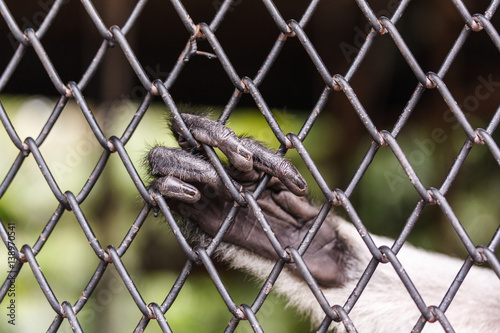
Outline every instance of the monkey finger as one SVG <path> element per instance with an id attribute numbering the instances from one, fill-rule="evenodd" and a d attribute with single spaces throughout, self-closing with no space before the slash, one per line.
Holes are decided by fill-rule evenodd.
<path id="1" fill-rule="evenodd" d="M 238 169 L 242 171 L 249 171 L 253 169 L 252 152 L 247 149 L 241 144 L 240 140 L 233 131 L 229 128 L 212 120 L 199 115 L 183 113 L 182 117 L 195 139 L 210 146 L 219 148 L 228 158 L 231 163 Z M 172 126 L 172 130 L 176 132 L 180 135 L 181 134 L 177 124 L 173 122 Z"/>
<path id="2" fill-rule="evenodd" d="M 249 138 L 240 138 L 242 145 L 253 153 L 253 159 L 255 168 L 276 177 L 293 193 L 299 196 L 303 196 L 307 194 L 307 183 L 303 177 L 292 163 L 254 140 Z"/>
<path id="3" fill-rule="evenodd" d="M 181 201 L 187 203 L 194 203 L 200 200 L 201 196 L 197 188 L 178 179 L 174 177 L 170 176 L 165 176 L 155 180 L 150 187 L 150 190 L 154 190 L 158 191 L 161 195 L 167 198 Z"/>
<path id="4" fill-rule="evenodd" d="M 282 210 L 286 212 L 293 217 L 294 217 L 294 221 L 302 221 L 309 220 L 315 217 L 319 213 L 319 209 L 313 205 L 304 197 L 299 197 L 287 191 L 281 191 L 276 193 L 272 193 L 271 196 L 273 200 Z M 296 223 L 300 226 L 302 226 L 301 223 Z"/>
<path id="5" fill-rule="evenodd" d="M 150 165 L 151 174 L 156 177 L 162 177 L 171 176 L 185 182 L 207 184 L 217 188 L 225 188 L 213 166 L 207 161 L 188 152 L 178 148 L 170 148 L 158 146 L 152 149 L 148 155 L 148 161 Z"/>

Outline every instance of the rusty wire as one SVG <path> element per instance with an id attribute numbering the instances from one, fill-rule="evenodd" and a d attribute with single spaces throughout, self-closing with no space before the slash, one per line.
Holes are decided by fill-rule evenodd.
<path id="1" fill-rule="evenodd" d="M 81 0 L 82 5 L 102 38 L 102 43 L 84 74 L 76 81 L 63 82 L 45 49 L 43 40 L 45 33 L 59 13 L 63 0 L 54 1 L 43 23 L 36 31 L 30 28 L 22 32 L 5 2 L 0 0 L 0 13 L 19 46 L 0 76 L 0 93 L 13 76 L 16 68 L 29 47 L 34 49 L 60 98 L 38 137 L 20 138 L 10 120 L 7 110 L 0 104 L 0 118 L 4 128 L 18 151 L 9 171 L 0 184 L 0 200 L 9 188 L 28 155 L 32 154 L 59 204 L 40 236 L 32 245 L 13 244 L 9 240 L 6 221 L 0 223 L 0 236 L 7 249 L 15 254 L 16 262 L 12 271 L 16 274 L 28 264 L 40 288 L 54 312 L 55 318 L 48 331 L 57 332 L 63 320 L 68 320 L 74 332 L 82 332 L 78 317 L 108 268 L 114 266 L 137 305 L 138 324 L 135 331 L 142 331 L 155 319 L 164 332 L 172 331 L 165 317 L 195 265 L 204 265 L 232 317 L 225 332 L 233 332 L 241 320 L 248 320 L 254 332 L 263 332 L 256 315 L 267 299 L 269 285 L 273 285 L 286 263 L 293 259 L 325 313 L 325 319 L 317 332 L 325 332 L 332 321 L 341 321 L 348 331 L 356 331 L 356 323 L 351 321 L 349 314 L 379 264 L 385 262 L 394 267 L 422 315 L 413 331 L 420 332 L 427 321 L 439 321 L 446 331 L 453 331 L 446 318 L 446 310 L 460 287 L 460 283 L 474 263 L 488 262 L 500 277 L 500 264 L 495 255 L 500 239 L 500 230 L 496 231 L 489 244 L 476 246 L 472 241 L 446 200 L 446 194 L 474 145 L 485 145 L 500 164 L 500 149 L 492 137 L 500 119 L 499 108 L 486 129 L 474 128 L 469 122 L 446 85 L 443 79 L 471 33 L 486 33 L 500 52 L 500 36 L 490 20 L 496 11 L 500 0 L 494 0 L 483 13 L 472 15 L 461 0 L 452 1 L 465 23 L 437 73 L 425 72 L 398 30 L 397 24 L 408 6 L 410 0 L 401 0 L 392 17 L 377 17 L 367 1 L 355 0 L 372 29 L 347 72 L 332 75 L 309 39 L 305 29 L 320 1 L 312 0 L 298 20 L 283 17 L 271 0 L 262 0 L 279 32 L 276 41 L 254 77 L 240 76 L 217 37 L 217 28 L 230 12 L 232 0 L 223 1 L 211 22 L 194 22 L 180 0 L 170 0 L 190 37 L 166 80 L 151 79 L 127 41 L 127 34 L 140 17 L 147 0 L 139 0 L 124 26 L 106 26 L 91 0 Z M 254 194 L 239 192 L 211 147 L 203 147 L 231 193 L 235 203 L 209 246 L 193 248 L 181 231 L 165 200 L 160 196 L 151 197 L 126 149 L 127 144 L 155 96 L 160 96 L 175 121 L 182 122 L 178 108 L 169 91 L 190 59 L 199 55 L 217 58 L 235 89 L 218 121 L 225 124 L 244 94 L 250 94 L 281 145 L 278 154 L 285 154 L 288 149 L 296 149 L 313 176 L 326 199 L 308 235 L 297 249 L 280 243 L 265 220 L 261 221 L 281 260 L 277 261 L 266 282 L 251 305 L 235 303 L 219 274 L 211 257 L 239 210 L 239 206 L 248 204 L 256 210 L 258 205 L 256 200 L 270 178 L 264 176 Z M 438 205 L 450 222 L 470 255 L 439 306 L 426 304 L 396 256 L 426 205 Z M 304 263 L 302 256 L 333 205 L 344 207 L 373 257 L 352 294 L 345 304 L 330 304 Z M 459 123 L 467 138 L 447 176 L 438 188 L 427 188 L 422 182 L 396 139 L 426 89 L 437 89 Z M 402 166 L 420 198 L 408 220 L 392 247 L 377 247 L 349 198 L 367 170 L 379 149 L 390 149 Z M 346 189 L 331 189 L 302 143 L 311 131 L 317 118 L 334 91 L 345 94 L 373 141 Z M 382 130 L 376 127 L 350 84 L 351 79 L 364 61 L 375 38 L 385 33 L 391 37 L 419 83 L 392 130 Z M 298 134 L 283 132 L 259 89 L 287 41 L 296 37 L 309 56 L 324 83 L 323 92 Z M 162 304 L 149 303 L 143 298 L 121 258 L 132 244 L 150 211 L 153 200 L 157 202 L 159 208 L 188 259 Z M 62 190 L 52 175 L 40 149 L 70 98 L 75 100 L 99 144 L 101 156 L 86 183 L 78 193 Z M 125 131 L 108 137 L 103 132 L 86 100 L 85 91 L 108 49 L 116 44 L 121 49 L 147 93 Z M 90 281 L 77 300 L 59 300 L 39 267 L 37 257 L 65 210 L 74 214 L 99 262 Z M 120 244 L 102 246 L 80 207 L 99 180 L 111 154 L 118 154 L 145 204 Z M 205 39 L 214 50 L 214 54 L 198 51 L 196 43 Z M 8 274 L 0 290 L 0 300 L 4 300 L 13 275 Z M 184 136 L 193 147 L 198 145 L 184 125 Z"/>

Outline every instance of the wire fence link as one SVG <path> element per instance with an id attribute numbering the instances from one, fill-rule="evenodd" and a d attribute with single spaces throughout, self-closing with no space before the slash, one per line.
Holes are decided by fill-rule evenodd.
<path id="1" fill-rule="evenodd" d="M 5 1 L 0 0 L 0 12 L 17 47 L 0 76 L 0 93 L 16 74 L 16 69 L 29 48 L 33 48 L 54 88 L 60 96 L 38 137 L 19 137 L 8 110 L 0 103 L 0 118 L 4 129 L 18 152 L 13 161 L 1 160 L 11 165 L 0 184 L 0 201 L 17 177 L 23 177 L 22 166 L 29 155 L 33 156 L 58 205 L 35 243 L 22 245 L 9 239 L 10 225 L 1 215 L 0 234 L 6 250 L 14 259 L 3 281 L 0 291 L 1 304 L 8 302 L 8 291 L 21 270 L 30 270 L 53 312 L 55 317 L 47 331 L 56 333 L 66 319 L 74 332 L 83 332 L 78 315 L 93 296 L 106 271 L 114 267 L 137 306 L 137 333 L 144 330 L 155 320 L 163 332 L 172 332 L 167 319 L 168 313 L 195 266 L 205 267 L 232 317 L 225 332 L 233 332 L 241 320 L 248 320 L 254 332 L 264 332 L 256 315 L 267 299 L 269 285 L 273 285 L 287 261 L 294 260 L 325 314 L 325 319 L 317 332 L 326 332 L 332 321 L 342 322 L 348 332 L 356 332 L 356 322 L 351 321 L 349 314 L 381 261 L 393 266 L 423 316 L 413 331 L 420 332 L 428 321 L 439 321 L 445 331 L 454 331 L 446 317 L 446 311 L 460 287 L 459 281 L 465 277 L 472 265 L 487 262 L 500 277 L 500 264 L 495 254 L 500 240 L 500 228 L 493 234 L 489 245 L 475 245 L 445 197 L 472 149 L 478 145 L 485 145 L 500 165 L 500 149 L 492 136 L 500 120 L 500 108 L 495 112 L 486 129 L 474 128 L 443 79 L 471 34 L 486 34 L 500 52 L 500 37 L 491 20 L 498 7 L 500 0 L 493 0 L 483 13 L 471 14 L 462 0 L 451 0 L 463 21 L 463 27 L 436 73 L 426 72 L 398 28 L 398 22 L 403 19 L 410 1 L 402 0 L 398 2 L 392 17 L 378 16 L 367 1 L 356 0 L 357 5 L 369 24 L 370 31 L 345 74 L 332 74 L 309 38 L 306 28 L 321 0 L 310 1 L 302 16 L 295 19 L 281 16 L 279 8 L 270 0 L 262 1 L 278 30 L 276 40 L 253 78 L 238 73 L 216 32 L 226 16 L 237 15 L 232 12 L 234 0 L 221 1 L 211 22 L 194 22 L 181 0 L 170 0 L 189 37 L 168 77 L 162 80 L 150 76 L 127 40 L 128 33 L 141 18 L 148 1 L 139 0 L 123 26 L 105 24 L 91 0 L 80 1 L 102 39 L 101 45 L 82 76 L 64 83 L 44 46 L 47 31 L 59 15 L 65 0 L 56 0 L 51 4 L 39 29 L 26 28 L 23 32 Z M 239 210 L 239 205 L 248 205 L 258 210 L 257 197 L 271 177 L 264 177 L 254 193 L 240 193 L 213 150 L 207 146 L 203 146 L 236 203 L 221 223 L 219 231 L 209 246 L 193 248 L 177 223 L 165 199 L 157 194 L 150 195 L 143 179 L 127 151 L 127 144 L 155 98 L 162 101 L 175 121 L 182 123 L 179 109 L 170 92 L 186 65 L 197 56 L 208 57 L 218 62 L 235 88 L 218 121 L 225 124 L 244 96 L 249 95 L 263 115 L 280 144 L 278 153 L 282 155 L 289 149 L 296 149 L 326 199 L 310 232 L 298 248 L 279 243 L 269 226 L 267 234 L 280 257 L 252 305 L 236 303 L 214 264 L 212 256 Z M 426 304 L 398 258 L 398 253 L 423 210 L 427 205 L 437 205 L 447 218 L 469 254 L 460 272 L 440 305 Z M 373 258 L 345 305 L 328 303 L 318 284 L 307 268 L 302 256 L 332 206 L 342 206 L 356 227 Z M 420 198 L 393 246 L 377 247 L 350 199 L 379 150 L 391 150 Z M 466 135 L 466 140 L 441 185 L 426 187 L 398 141 L 398 135 L 405 126 L 425 91 L 436 89 Z M 346 189 L 332 189 L 318 168 L 303 143 L 333 94 L 344 94 L 373 141 Z M 382 129 L 376 126 L 351 85 L 351 80 L 367 58 L 375 39 L 388 34 L 403 57 L 417 81 L 417 86 L 392 129 Z M 291 38 L 299 41 L 323 81 L 324 88 L 298 134 L 283 132 L 259 89 L 285 45 Z M 137 287 L 123 258 L 152 209 L 155 202 L 188 259 L 161 304 L 147 302 Z M 81 207 L 100 180 L 112 154 L 117 154 L 145 204 L 120 244 L 113 245 L 101 244 Z M 116 45 L 120 48 L 141 84 L 147 92 L 125 130 L 108 136 L 95 118 L 95 112 L 89 104 L 85 92 L 109 49 Z M 79 192 L 66 191 L 56 181 L 42 148 L 70 99 L 75 101 L 97 141 L 100 158 Z M 63 211 L 74 215 L 98 261 L 94 273 L 78 299 L 63 299 L 54 292 L 37 259 L 56 228 Z M 183 135 L 193 147 L 198 144 L 184 125 Z M 214 53 L 199 50 L 198 43 L 207 41 Z"/>

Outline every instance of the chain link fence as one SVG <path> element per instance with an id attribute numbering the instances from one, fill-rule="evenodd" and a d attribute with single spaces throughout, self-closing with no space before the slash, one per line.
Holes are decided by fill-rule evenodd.
<path id="1" fill-rule="evenodd" d="M 412 49 L 398 27 L 409 11 L 419 9 L 408 0 L 390 1 L 391 17 L 379 16 L 371 7 L 369 1 L 355 0 L 369 27 L 368 35 L 359 44 L 347 71 L 339 75 L 327 66 L 308 36 L 307 27 L 320 3 L 316 0 L 308 2 L 301 16 L 285 17 L 271 0 L 262 1 L 277 30 L 266 33 L 276 34 L 275 41 L 256 73 L 238 73 L 216 32 L 228 16 L 245 14 L 234 9 L 241 1 L 216 1 L 213 19 L 208 22 L 195 22 L 181 0 L 171 0 L 171 4 L 184 26 L 188 36 L 185 46 L 178 54 L 178 60 L 165 79 L 154 78 L 145 68 L 126 37 L 139 20 L 149 20 L 141 15 L 149 1 L 137 1 L 124 24 L 119 26 L 112 22 L 104 22 L 91 0 L 80 1 L 103 42 L 81 76 L 64 83 L 58 72 L 59 64 L 54 62 L 44 48 L 48 32 L 68 0 L 57 0 L 45 3 L 46 12 L 38 27 L 21 30 L 19 19 L 12 14 L 6 1 L 0 0 L 0 12 L 9 32 L 8 38 L 16 48 L 5 67 L 1 69 L 0 92 L 16 77 L 16 70 L 27 51 L 33 49 L 44 68 L 46 75 L 60 96 L 38 135 L 24 138 L 18 135 L 9 109 L 0 104 L 0 115 L 3 127 L 18 155 L 13 159 L 1 157 L 1 164 L 10 165 L 0 184 L 0 201 L 10 191 L 17 178 L 23 178 L 23 164 L 32 156 L 58 204 L 36 240 L 23 238 L 20 234 L 22 221 L 11 221 L 1 215 L 0 233 L 4 246 L 2 250 L 8 261 L 8 271 L 0 274 L 4 276 L 0 296 L 3 311 L 9 311 L 1 319 L 30 321 L 17 313 L 15 298 L 16 279 L 22 270 L 33 275 L 31 290 L 46 299 L 45 306 L 52 308 L 55 317 L 47 332 L 57 332 L 67 320 L 73 332 L 83 332 L 79 314 L 94 296 L 96 289 L 110 270 L 116 271 L 137 306 L 137 333 L 149 329 L 153 321 L 157 323 L 163 332 L 172 332 L 168 319 L 170 310 L 198 264 L 205 267 L 232 317 L 225 331 L 234 332 L 242 320 L 248 320 L 254 332 L 264 331 L 256 315 L 268 299 L 267 284 L 263 286 L 251 305 L 239 304 L 234 301 L 211 257 L 224 235 L 219 235 L 208 248 L 192 248 L 173 217 L 165 200 L 158 198 L 158 204 L 176 240 L 188 258 L 173 284 L 155 292 L 166 295 L 161 303 L 150 302 L 137 287 L 125 256 L 128 249 L 134 247 L 136 238 L 152 209 L 152 199 L 140 174 L 142 166 L 131 159 L 127 145 L 154 101 L 161 101 L 173 118 L 182 121 L 175 96 L 170 93 L 186 66 L 196 57 L 207 57 L 220 64 L 234 88 L 218 120 L 223 125 L 229 120 L 244 96 L 250 96 L 280 143 L 279 154 L 285 154 L 288 149 L 295 149 L 317 184 L 328 206 L 342 206 L 360 231 L 370 229 L 358 216 L 350 198 L 380 151 L 389 151 L 394 155 L 419 198 L 392 247 L 377 247 L 369 237 L 363 237 L 374 259 L 367 268 L 360 283 L 345 304 L 330 304 L 319 291 L 320 287 L 308 272 L 298 251 L 291 247 L 289 251 L 325 312 L 325 320 L 317 332 L 326 332 L 332 321 L 342 321 L 348 330 L 355 332 L 356 322 L 351 322 L 349 314 L 381 261 L 389 262 L 397 269 L 402 268 L 397 255 L 427 206 L 437 205 L 448 219 L 468 254 L 463 266 L 440 305 L 426 304 L 408 276 L 401 275 L 402 280 L 423 316 L 413 331 L 420 332 L 428 320 L 438 320 L 448 332 L 454 331 L 447 322 L 446 311 L 472 265 L 488 263 L 500 277 L 500 263 L 495 254 L 500 238 L 499 229 L 492 233 L 488 244 L 475 244 L 459 220 L 445 194 L 460 177 L 460 171 L 472 150 L 485 146 L 496 161 L 500 164 L 500 150 L 494 138 L 494 133 L 500 120 L 500 109 L 495 111 L 485 129 L 474 127 L 466 113 L 445 83 L 447 75 L 467 41 L 475 34 L 482 34 L 500 51 L 500 37 L 492 21 L 500 1 L 492 1 L 481 13 L 471 14 L 462 0 L 450 1 L 463 21 L 437 72 L 427 72 L 420 64 L 422 55 Z M 445 177 L 434 184 L 424 184 L 397 137 L 412 119 L 412 114 L 425 92 L 436 89 L 466 138 Z M 350 111 L 358 116 L 372 141 L 356 171 L 344 189 L 337 189 L 326 181 L 303 142 L 314 129 L 319 115 L 330 111 L 326 107 L 335 94 L 344 94 L 351 106 Z M 284 48 L 292 40 L 298 40 L 322 80 L 323 90 L 297 134 L 283 132 L 260 89 Z M 371 46 L 380 38 L 390 40 L 400 52 L 412 74 L 408 80 L 417 80 L 416 86 L 392 128 L 378 128 L 370 118 L 377 110 L 367 110 L 351 85 L 351 81 L 361 67 L 369 63 Z M 86 91 L 102 64 L 106 54 L 113 47 L 120 49 L 147 93 L 130 115 L 126 129 L 110 133 L 103 130 L 86 96 Z M 101 155 L 80 191 L 69 191 L 60 186 L 50 167 L 49 153 L 42 148 L 71 100 L 75 100 L 82 115 L 81 126 L 89 126 L 98 144 L 91 149 Z M 121 242 L 104 244 L 94 231 L 96 227 L 85 212 L 85 204 L 97 187 L 112 155 L 117 155 L 144 203 Z M 97 262 L 79 298 L 66 298 L 54 291 L 54 286 L 44 274 L 38 260 L 57 231 L 62 214 L 73 214 L 93 251 Z M 236 203 L 246 205 L 245 200 L 235 187 L 216 156 L 212 155 L 211 162 L 216 164 Z M 277 268 L 267 279 L 274 284 L 282 270 Z M 30 202 L 18 202 L 12 209 L 30 209 Z M 201 43 L 209 43 L 211 51 L 202 50 Z M 260 38 L 256 36 L 240 36 L 235 32 L 234 38 Z M 145 250 L 143 256 L 158 256 Z M 309 237 L 301 246 L 307 248 Z M 66 276 L 68 282 L 77 277 Z M 63 249 L 70 254 L 74 248 Z M 63 260 L 57 265 L 68 265 Z"/>

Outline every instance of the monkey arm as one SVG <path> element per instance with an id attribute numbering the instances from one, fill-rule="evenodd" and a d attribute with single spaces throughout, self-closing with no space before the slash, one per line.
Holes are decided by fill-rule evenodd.
<path id="1" fill-rule="evenodd" d="M 259 208 L 241 207 L 219 247 L 219 257 L 235 268 L 244 270 L 262 279 L 266 277 L 279 257 L 257 217 L 261 212 L 284 249 L 289 246 L 297 248 L 309 232 L 320 210 L 306 199 L 307 186 L 302 176 L 290 162 L 250 138 L 239 138 L 228 128 L 201 116 L 182 114 L 183 119 L 196 140 L 218 148 L 227 156 L 230 164 L 226 170 L 241 187 L 241 192 L 252 193 L 263 172 L 273 176 L 257 201 Z M 313 276 L 322 287 L 322 291 L 330 305 L 343 304 L 352 298 L 355 289 L 354 299 L 361 295 L 348 315 L 359 332 L 410 332 L 421 314 L 393 267 L 387 263 L 378 265 L 368 284 L 361 290 L 357 290 L 357 284 L 372 257 L 354 226 L 334 214 L 329 213 L 302 257 Z M 147 156 L 151 174 L 155 179 L 149 188 L 168 199 L 170 207 L 202 230 L 204 235 L 213 237 L 235 203 L 212 165 L 202 153 L 192 154 L 177 125 L 173 124 L 172 129 L 183 149 L 160 147 L 153 148 Z M 457 332 L 500 332 L 498 277 L 490 270 L 473 267 L 446 312 L 446 316 Z M 427 305 L 439 305 L 464 262 L 447 256 L 420 250 L 406 243 L 397 256 Z M 285 296 L 291 305 L 308 315 L 318 325 L 325 317 L 325 312 L 303 279 L 299 278 L 300 272 L 293 262 L 286 265 L 273 289 Z M 426 324 L 424 332 L 444 332 L 440 324 Z M 376 244 L 391 246 L 394 241 L 372 235 Z M 332 323 L 338 333 L 347 331 L 341 323 Z"/>
<path id="2" fill-rule="evenodd" d="M 269 240 L 256 215 L 262 213 L 278 239 L 282 247 L 293 246 L 297 248 L 308 233 L 320 209 L 310 203 L 304 196 L 307 192 L 306 182 L 294 166 L 288 161 L 252 139 L 246 138 L 238 138 L 230 129 L 204 117 L 190 114 L 183 114 L 183 118 L 197 141 L 221 148 L 231 164 L 227 169 L 233 179 L 242 186 L 242 191 L 253 191 L 255 183 L 263 172 L 270 174 L 273 178 L 258 199 L 259 209 L 255 211 L 248 207 L 242 207 L 223 239 L 226 242 L 240 246 L 267 259 L 278 260 L 279 256 Z M 194 155 L 180 149 L 161 147 L 154 147 L 148 156 L 151 173 L 156 179 L 150 186 L 150 190 L 155 190 L 168 199 L 173 199 L 171 205 L 173 209 L 199 226 L 204 232 L 213 237 L 234 204 L 213 166 L 201 155 Z M 320 284 L 327 286 L 338 286 L 345 281 L 343 257 L 346 250 L 343 241 L 337 237 L 337 232 L 331 224 L 324 224 L 319 230 L 303 257 L 310 271 Z M 182 147 L 184 141 L 174 124 L 173 128 Z M 297 267 L 293 263 L 286 266 L 293 272 L 298 273 Z M 252 162 L 250 170 L 245 162 Z"/>

